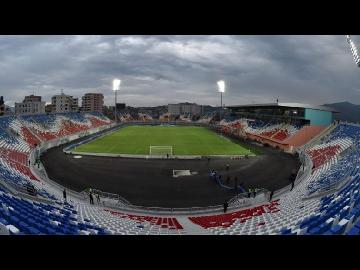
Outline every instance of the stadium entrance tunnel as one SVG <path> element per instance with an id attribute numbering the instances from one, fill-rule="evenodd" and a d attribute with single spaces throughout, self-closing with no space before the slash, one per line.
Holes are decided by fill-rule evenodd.
<path id="1" fill-rule="evenodd" d="M 64 145 L 49 150 L 42 155 L 41 159 L 50 178 L 67 188 L 80 192 L 90 187 L 99 190 L 120 195 L 134 205 L 149 207 L 182 208 L 220 205 L 238 194 L 232 189 L 225 189 L 214 182 L 209 176 L 209 170 L 216 170 L 222 177 L 223 183 L 231 187 L 235 187 L 235 176 L 244 189 L 264 188 L 270 190 L 277 190 L 290 184 L 289 179 L 293 171 L 299 169 L 300 163 L 296 157 L 270 148 L 259 148 L 263 154 L 252 157 L 239 159 L 224 159 L 178 160 L 174 159 L 166 160 L 119 158 L 107 157 L 84 156 L 80 159 L 76 159 L 71 155 L 63 154 Z M 174 180 L 173 170 L 187 170 L 198 173 L 189 176 L 181 177 L 181 181 Z M 254 148 L 258 146 L 250 145 Z"/>

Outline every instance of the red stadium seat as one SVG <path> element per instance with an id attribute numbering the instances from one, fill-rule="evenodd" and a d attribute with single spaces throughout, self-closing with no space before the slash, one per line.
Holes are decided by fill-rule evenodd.
<path id="1" fill-rule="evenodd" d="M 222 228 L 230 227 L 235 221 L 239 219 L 241 223 L 245 223 L 247 219 L 251 219 L 254 216 L 260 216 L 267 212 L 271 213 L 281 211 L 275 206 L 279 206 L 279 200 L 271 202 L 271 203 L 248 209 L 246 209 L 231 213 L 219 215 L 210 216 L 188 217 L 194 223 L 201 226 L 205 229 L 215 227 L 224 227 Z"/>

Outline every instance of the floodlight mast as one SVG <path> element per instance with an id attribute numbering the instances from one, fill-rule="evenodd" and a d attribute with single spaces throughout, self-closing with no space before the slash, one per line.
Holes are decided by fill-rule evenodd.
<path id="1" fill-rule="evenodd" d="M 222 92 L 220 92 L 221 100 L 220 104 L 221 110 L 223 108 L 222 101 Z"/>
<path id="2" fill-rule="evenodd" d="M 359 56 L 357 48 L 355 44 L 351 39 L 350 35 L 347 35 L 346 37 L 347 41 L 350 46 L 350 47 L 354 60 L 358 67 L 360 67 L 360 56 Z"/>
<path id="3" fill-rule="evenodd" d="M 222 115 L 221 114 L 223 107 L 222 99 L 222 95 L 225 91 L 225 82 L 222 80 L 221 80 L 217 82 L 218 88 L 218 92 L 220 92 L 220 101 L 221 99 L 220 105 L 221 109 L 220 107 L 220 123 L 222 119 L 221 120 L 222 116 L 221 118 Z"/>
<path id="4" fill-rule="evenodd" d="M 120 88 L 121 80 L 117 79 L 114 79 L 113 82 L 113 89 L 115 96 L 115 109 L 114 118 L 116 124 L 117 122 L 117 92 Z"/>

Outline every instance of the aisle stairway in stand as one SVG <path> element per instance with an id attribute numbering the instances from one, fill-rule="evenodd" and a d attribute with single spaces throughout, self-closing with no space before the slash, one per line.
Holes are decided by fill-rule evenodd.
<path id="1" fill-rule="evenodd" d="M 297 147 L 301 146 L 305 144 L 322 132 L 327 127 L 325 126 L 305 126 L 299 130 L 297 133 L 285 140 L 284 143 L 291 145 L 289 146 Z"/>

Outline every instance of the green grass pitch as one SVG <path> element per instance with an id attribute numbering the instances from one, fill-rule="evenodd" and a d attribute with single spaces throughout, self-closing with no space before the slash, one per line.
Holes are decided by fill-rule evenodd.
<path id="1" fill-rule="evenodd" d="M 248 148 L 243 147 L 239 143 L 235 143 L 224 137 L 220 136 L 204 127 L 186 126 L 128 126 L 110 134 L 80 146 L 74 150 L 77 152 L 123 154 L 130 154 L 149 155 L 150 146 L 172 146 L 173 155 L 237 155 L 254 154 L 253 152 L 249 152 Z"/>

